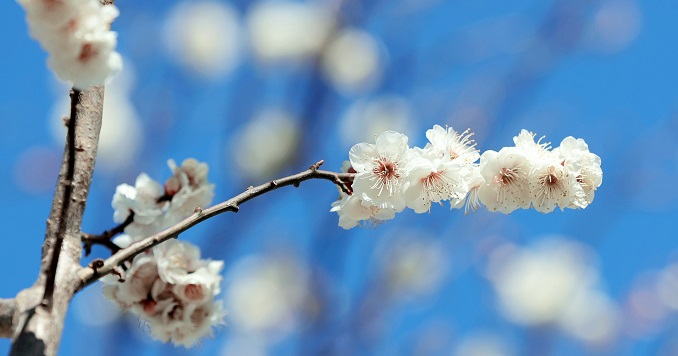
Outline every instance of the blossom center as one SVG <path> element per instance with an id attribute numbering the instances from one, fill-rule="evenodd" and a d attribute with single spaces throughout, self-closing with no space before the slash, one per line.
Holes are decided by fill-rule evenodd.
<path id="1" fill-rule="evenodd" d="M 391 197 L 399 184 L 400 175 L 397 162 L 394 162 L 384 157 L 381 157 L 376 160 L 372 172 L 374 176 L 370 179 L 375 181 L 372 188 L 379 190 L 379 196 L 383 193 L 385 187 Z"/>
<path id="2" fill-rule="evenodd" d="M 517 177 L 517 169 L 501 168 L 501 169 L 499 173 L 500 174 L 495 177 L 495 181 L 501 185 L 502 186 L 506 186 L 511 184 L 516 181 Z"/>
<path id="3" fill-rule="evenodd" d="M 78 58 L 79 61 L 83 63 L 87 63 L 91 58 L 95 57 L 98 53 L 97 51 L 91 43 L 87 43 L 82 46 L 81 52 Z"/>
<path id="4" fill-rule="evenodd" d="M 373 169 L 373 173 L 384 183 L 396 179 L 401 178 L 397 171 L 397 164 L 382 157 L 375 161 L 375 166 Z"/>

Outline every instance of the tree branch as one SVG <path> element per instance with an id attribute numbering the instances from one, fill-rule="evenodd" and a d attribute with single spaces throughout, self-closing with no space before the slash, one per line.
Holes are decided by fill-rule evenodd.
<path id="1" fill-rule="evenodd" d="M 17 304 L 16 299 L 0 299 L 0 337 L 7 338 L 12 337 L 12 330 L 14 315 L 17 308 Z"/>
<path id="2" fill-rule="evenodd" d="M 94 168 L 102 116 L 104 90 L 103 86 L 94 86 L 71 96 L 72 110 L 69 125 L 73 132 L 65 146 L 61 167 L 49 217 L 42 250 L 41 272 L 33 286 L 18 293 L 16 298 L 17 306 L 13 321 L 13 337 L 11 355 L 53 355 L 57 353 L 68 305 L 79 284 L 77 272 L 80 268 L 82 249 L 80 228 Z"/>
<path id="3" fill-rule="evenodd" d="M 83 233 L 81 238 L 83 243 L 83 247 L 85 251 L 85 256 L 90 256 L 92 245 L 102 245 L 106 247 L 114 254 L 121 249 L 121 248 L 111 241 L 112 238 L 119 234 L 123 233 L 125 228 L 134 222 L 134 212 L 132 211 L 124 222 L 115 227 L 105 231 L 102 234 L 98 235 Z"/>
<path id="4" fill-rule="evenodd" d="M 56 242 L 50 255 L 50 261 L 46 272 L 46 282 L 44 291 L 42 304 L 50 310 L 52 306 L 53 293 L 59 258 L 66 232 L 66 224 L 70 208 L 71 197 L 73 188 L 73 182 L 75 166 L 75 135 L 77 116 L 76 114 L 80 99 L 80 90 L 72 89 L 70 93 L 71 101 L 70 117 L 67 126 L 67 142 L 65 154 L 67 158 L 66 177 L 63 183 L 64 187 L 63 197 L 61 199 L 61 213 L 58 222 L 58 227 L 56 237 Z"/>
<path id="5" fill-rule="evenodd" d="M 198 207 L 192 215 L 175 225 L 156 234 L 134 243 L 126 248 L 122 249 L 95 268 L 85 267 L 78 271 L 78 276 L 80 280 L 79 290 L 108 274 L 113 272 L 118 265 L 130 260 L 139 254 L 169 239 L 178 237 L 181 233 L 203 221 L 225 212 L 237 212 L 241 204 L 259 196 L 282 187 L 291 185 L 298 187 L 301 182 L 312 179 L 322 179 L 331 181 L 346 193 L 350 192 L 347 183 L 351 182 L 355 173 L 339 173 L 324 171 L 317 169 L 323 164 L 323 160 L 311 166 L 308 170 L 286 177 L 270 181 L 257 187 L 250 187 L 242 193 L 226 201 L 203 210 Z"/>

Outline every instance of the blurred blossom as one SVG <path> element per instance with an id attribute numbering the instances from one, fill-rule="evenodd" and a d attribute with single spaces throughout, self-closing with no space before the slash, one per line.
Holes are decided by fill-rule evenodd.
<path id="1" fill-rule="evenodd" d="M 600 8 L 595 15 L 589 33 L 589 40 L 591 44 L 595 49 L 607 52 L 615 52 L 623 49 L 631 43 L 637 36 L 641 28 L 641 18 L 640 9 L 635 0 L 607 0 L 602 3 Z"/>
<path id="2" fill-rule="evenodd" d="M 626 299 L 625 312 L 625 317 L 628 321 L 625 325 L 625 331 L 630 335 L 634 337 L 646 337 L 658 331 L 662 327 L 669 316 L 675 311 L 676 295 L 678 285 L 676 273 L 678 268 L 676 264 L 671 264 L 664 269 L 658 272 L 643 273 L 638 276 L 634 282 Z"/>
<path id="3" fill-rule="evenodd" d="M 668 307 L 674 310 L 678 311 L 678 263 L 673 263 L 660 272 L 658 277 L 656 289 L 659 299 Z"/>
<path id="4" fill-rule="evenodd" d="M 323 54 L 323 67 L 327 76 L 332 84 L 340 91 L 349 93 L 372 88 L 376 83 L 380 74 L 380 46 L 376 39 L 366 32 L 358 29 L 343 29 L 331 39 Z"/>
<path id="5" fill-rule="evenodd" d="M 263 356 L 268 355 L 266 342 L 254 336 L 233 335 L 228 338 L 221 351 L 221 356 L 239 356 L 243 355 L 254 356 Z"/>
<path id="6" fill-rule="evenodd" d="M 445 253 L 446 249 L 437 241 L 424 237 L 419 233 L 409 233 L 400 238 L 386 240 L 380 258 L 385 274 L 385 280 L 394 296 L 399 298 L 416 297 L 433 293 L 440 285 L 446 275 L 449 268 L 449 262 Z"/>
<path id="7" fill-rule="evenodd" d="M 230 282 L 226 289 L 227 293 L 226 297 L 227 309 L 229 313 L 231 327 L 237 331 L 254 334 L 269 340 L 276 340 L 287 335 L 296 329 L 304 311 L 304 307 L 309 296 L 308 273 L 307 269 L 294 259 L 290 257 L 262 256 L 253 255 L 244 258 L 235 264 L 227 278 Z"/>
<path id="8" fill-rule="evenodd" d="M 341 137 L 345 145 L 351 146 L 359 142 L 374 142 L 376 135 L 388 130 L 400 132 L 411 137 L 413 122 L 413 114 L 409 102 L 405 98 L 397 96 L 382 96 L 377 98 L 369 100 L 360 100 L 351 105 L 343 117 L 340 123 Z"/>
<path id="9" fill-rule="evenodd" d="M 135 76 L 131 68 L 130 61 L 126 61 L 127 65 L 125 69 L 116 76 L 106 87 L 106 97 L 104 101 L 102 125 L 97 156 L 97 167 L 106 172 L 114 172 L 131 166 L 140 150 L 143 143 L 143 128 L 136 110 L 130 98 Z M 70 116 L 70 97 L 62 91 L 52 110 L 53 114 L 50 123 L 53 137 L 56 143 L 62 145 L 67 131 L 63 118 Z"/>
<path id="10" fill-rule="evenodd" d="M 453 353 L 454 356 L 507 356 L 515 354 L 511 347 L 499 336 L 491 333 L 479 332 L 463 338 L 461 342 L 455 349 Z"/>
<path id="11" fill-rule="evenodd" d="M 598 273 L 592 262 L 591 250 L 578 242 L 560 239 L 543 239 L 534 246 L 525 248 L 499 248 L 496 254 L 491 255 L 488 275 L 499 297 L 500 310 L 505 317 L 515 323 L 529 326 L 558 325 L 565 331 L 584 342 L 603 343 L 610 341 L 616 332 L 617 318 L 616 308 L 611 300 L 601 292 L 598 283 Z"/>
<path id="12" fill-rule="evenodd" d="M 61 163 L 61 151 L 50 148 L 38 146 L 34 146 L 29 148 L 20 155 L 14 166 L 14 178 L 16 185 L 24 191 L 33 194 L 51 193 L 54 186 L 54 178 L 59 171 Z"/>
<path id="13" fill-rule="evenodd" d="M 208 1 L 197 1 L 195 2 L 183 2 L 175 5 L 165 22 L 164 31 L 164 37 L 166 46 L 171 55 L 182 64 L 195 73 L 206 78 L 217 77 L 229 72 L 238 64 L 241 46 L 241 31 L 237 12 L 228 3 Z"/>
<path id="14" fill-rule="evenodd" d="M 252 48 L 256 56 L 265 61 L 275 61 L 300 60 L 317 54 L 324 45 L 335 24 L 334 12 L 329 8 L 319 3 L 298 3 L 284 0 L 282 1 L 265 1 L 255 4 L 251 9 L 247 19 L 247 25 Z"/>
<path id="15" fill-rule="evenodd" d="M 228 149 L 238 168 L 238 172 L 248 178 L 268 178 L 278 173 L 281 168 L 286 166 L 293 157 L 299 140 L 299 130 L 296 120 L 288 113 L 281 110 L 270 109 L 262 112 L 250 121 L 246 125 L 236 137 L 233 144 L 228 144 Z"/>
<path id="16" fill-rule="evenodd" d="M 606 295 L 596 290 L 587 290 L 582 293 L 577 294 L 564 311 L 559 321 L 559 325 L 567 332 L 575 337 L 588 343 L 601 345 L 610 344 L 614 339 L 618 331 L 619 319 L 618 309 L 614 302 Z"/>

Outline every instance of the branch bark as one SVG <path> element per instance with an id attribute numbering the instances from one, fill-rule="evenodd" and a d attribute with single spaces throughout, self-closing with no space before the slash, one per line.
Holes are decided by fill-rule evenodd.
<path id="1" fill-rule="evenodd" d="M 76 273 L 80 268 L 80 262 L 82 251 L 80 228 L 94 168 L 102 116 L 104 93 L 104 86 L 93 86 L 86 90 L 72 95 L 72 109 L 69 124 L 73 139 L 67 141 L 51 210 L 47 223 L 46 233 L 42 251 L 41 273 L 33 286 L 18 293 L 16 299 L 16 309 L 13 319 L 13 335 L 11 355 L 53 355 L 57 353 L 67 309 L 72 296 L 78 290 L 79 280 Z"/>
<path id="2" fill-rule="evenodd" d="M 237 212 L 241 204 L 266 193 L 282 187 L 291 185 L 298 187 L 301 182 L 312 179 L 322 179 L 331 181 L 347 193 L 351 191 L 347 183 L 353 179 L 355 173 L 340 173 L 318 170 L 323 161 L 320 161 L 307 170 L 290 176 L 271 181 L 256 187 L 251 187 L 233 198 L 203 210 L 198 207 L 192 215 L 173 226 L 147 238 L 132 244 L 126 248 L 120 250 L 95 268 L 87 266 L 82 268 L 77 272 L 80 280 L 79 290 L 94 282 L 103 276 L 114 272 L 115 268 L 125 262 L 130 260 L 139 254 L 169 239 L 178 237 L 181 233 L 203 221 L 225 212 Z"/>
<path id="3" fill-rule="evenodd" d="M 7 338 L 12 338 L 12 327 L 15 311 L 16 313 L 17 305 L 16 299 L 0 299 L 0 337 Z"/>

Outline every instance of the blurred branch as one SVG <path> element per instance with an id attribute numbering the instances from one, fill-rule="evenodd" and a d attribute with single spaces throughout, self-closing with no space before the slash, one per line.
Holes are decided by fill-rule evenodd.
<path id="1" fill-rule="evenodd" d="M 118 265 L 130 260 L 139 254 L 171 238 L 176 238 L 183 232 L 203 221 L 225 212 L 238 212 L 240 205 L 254 198 L 279 188 L 291 185 L 297 187 L 304 181 L 312 179 L 319 179 L 328 180 L 334 183 L 343 191 L 348 194 L 350 190 L 348 183 L 352 181 L 355 173 L 338 173 L 319 170 L 324 161 L 319 161 L 307 170 L 290 176 L 270 181 L 257 187 L 250 187 L 240 194 L 226 201 L 203 210 L 197 207 L 192 215 L 177 224 L 154 235 L 132 244 L 128 247 L 120 250 L 95 268 L 85 267 L 78 272 L 79 282 L 78 291 L 97 280 L 101 277 L 113 272 Z"/>

